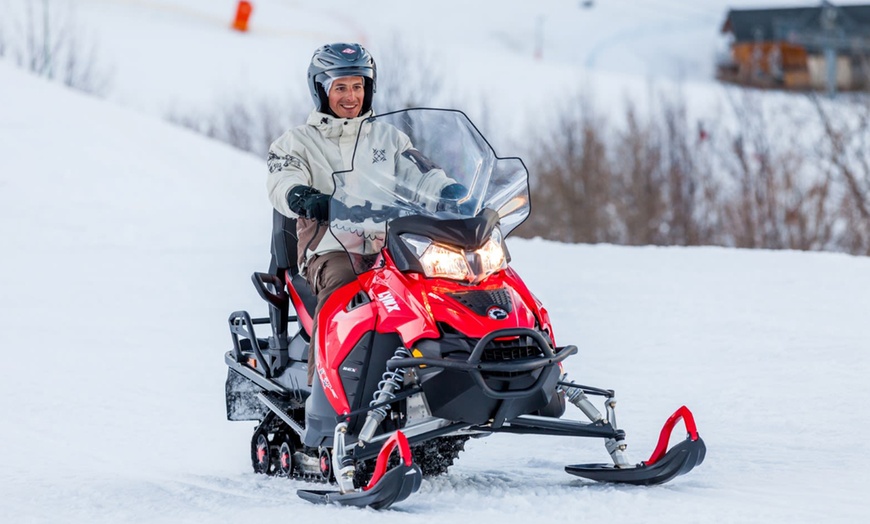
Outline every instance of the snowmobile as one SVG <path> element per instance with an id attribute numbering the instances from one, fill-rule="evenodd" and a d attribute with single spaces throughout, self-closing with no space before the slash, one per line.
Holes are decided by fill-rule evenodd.
<path id="1" fill-rule="evenodd" d="M 270 271 L 252 274 L 257 293 L 268 303 L 269 317 L 252 318 L 248 311 L 236 311 L 228 317 L 233 348 L 225 354 L 227 419 L 257 422 L 250 449 L 254 472 L 334 484 L 338 489 L 299 489 L 297 495 L 311 502 L 386 508 L 416 492 L 424 477 L 444 474 L 469 439 L 500 433 L 601 438 L 611 462 L 565 466 L 568 473 L 596 481 L 644 485 L 661 484 L 688 472 L 703 462 L 706 450 L 689 409 L 681 406 L 665 423 L 656 448 L 648 460 L 633 464 L 627 457 L 625 432 L 616 425 L 614 391 L 573 383 L 562 370 L 562 361 L 578 352 L 575 345 L 557 346 L 548 313 L 511 266 L 505 239 L 530 212 L 529 174 L 520 158 L 500 158 L 465 114 L 454 110 L 410 109 L 371 117 L 364 125 L 391 125 L 407 135 L 414 149 L 394 157 L 357 146 L 351 171 L 334 173 L 335 190 L 330 201 L 329 233 L 341 244 L 357 271 L 357 280 L 339 289 L 322 304 L 315 344 L 311 344 L 315 300 L 305 279 L 297 272 L 295 227 L 292 220 L 275 213 Z M 393 163 L 398 171 L 409 161 L 422 177 L 437 173 L 466 189 L 458 198 L 419 194 L 419 188 L 384 175 L 383 162 Z M 686 438 L 667 450 L 671 433 L 680 419 L 685 423 Z M 568 401 L 589 420 L 563 419 Z M 308 351 L 317 351 L 313 384 L 308 385 Z M 254 330 L 258 324 L 270 324 L 271 334 L 260 338 Z M 604 397 L 602 413 L 589 398 Z"/>

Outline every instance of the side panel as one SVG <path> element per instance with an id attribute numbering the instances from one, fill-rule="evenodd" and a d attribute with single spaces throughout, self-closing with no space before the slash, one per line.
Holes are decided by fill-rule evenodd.
<path id="1" fill-rule="evenodd" d="M 402 345 L 397 334 L 370 333 L 365 339 L 366 345 L 357 347 L 341 365 L 341 374 L 345 389 L 348 393 L 349 404 L 352 410 L 357 410 L 371 403 L 386 370 L 386 363 L 395 353 L 396 349 Z M 360 431 L 365 420 L 366 416 L 362 414 L 351 419 L 349 423 L 349 431 L 355 434 Z M 363 366 L 357 367 L 358 362 L 363 362 Z M 380 429 L 385 429 L 383 423 Z"/>
<path id="2" fill-rule="evenodd" d="M 337 413 L 341 414 L 350 412 L 350 405 L 340 377 L 340 366 L 365 334 L 375 329 L 376 309 L 371 301 L 348 310 L 348 304 L 362 291 L 359 283 L 353 282 L 336 291 L 323 305 L 317 335 L 317 353 L 316 370 L 327 398 Z"/>
<path id="3" fill-rule="evenodd" d="M 419 338 L 438 338 L 440 334 L 428 303 L 425 285 L 421 285 L 419 275 L 413 273 L 403 274 L 387 266 L 387 268 L 374 272 L 370 284 L 370 297 L 377 306 L 379 323 L 377 327 L 378 333 L 397 333 L 407 346 Z"/>

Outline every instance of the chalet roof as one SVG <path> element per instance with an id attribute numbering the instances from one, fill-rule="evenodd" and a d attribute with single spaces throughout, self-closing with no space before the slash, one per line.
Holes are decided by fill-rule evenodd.
<path id="1" fill-rule="evenodd" d="M 770 41 L 785 41 L 803 44 L 810 48 L 824 36 L 845 39 L 857 39 L 867 42 L 870 38 L 870 5 L 835 6 L 827 2 L 822 2 L 821 6 L 813 7 L 764 9 L 732 9 L 728 11 L 721 32 L 733 34 L 736 42 Z"/>

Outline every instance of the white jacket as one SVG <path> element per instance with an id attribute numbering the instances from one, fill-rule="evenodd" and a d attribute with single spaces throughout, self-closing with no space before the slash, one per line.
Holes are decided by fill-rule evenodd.
<path id="1" fill-rule="evenodd" d="M 329 195 L 334 191 L 333 172 L 352 169 L 352 162 L 365 163 L 365 171 L 381 180 L 388 178 L 402 178 L 401 183 L 407 187 L 415 187 L 420 193 L 436 197 L 442 188 L 454 182 L 441 169 L 435 169 L 423 174 L 417 165 L 403 160 L 402 153 L 413 147 L 409 137 L 388 123 L 366 121 L 372 112 L 353 119 L 341 119 L 314 110 L 309 116 L 306 124 L 287 131 L 271 144 L 267 162 L 269 169 L 267 188 L 271 203 L 279 212 L 291 218 L 297 218 L 299 267 L 304 270 L 306 261 L 313 255 L 342 249 L 341 244 L 330 234 L 326 234 L 327 227 L 312 220 L 298 217 L 289 207 L 286 196 L 292 187 L 299 185 L 309 186 Z M 365 180 L 355 180 L 355 184 L 363 197 Z M 355 150 L 358 158 L 354 160 Z"/>

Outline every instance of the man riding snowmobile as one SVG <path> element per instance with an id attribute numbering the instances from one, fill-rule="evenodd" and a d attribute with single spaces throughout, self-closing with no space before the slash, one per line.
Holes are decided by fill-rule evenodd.
<path id="1" fill-rule="evenodd" d="M 270 155 L 270 195 L 275 208 L 271 272 L 252 275 L 257 292 L 269 304 L 270 318 L 252 318 L 245 310 L 232 313 L 228 319 L 234 347 L 224 357 L 229 368 L 226 386 L 227 419 L 258 421 L 251 442 L 251 459 L 255 472 L 338 484 L 338 490 L 297 490 L 300 496 L 313 502 L 385 508 L 417 491 L 424 475 L 444 474 L 467 440 L 500 432 L 601 438 L 612 463 L 567 465 L 566 472 L 598 481 L 656 485 L 688 472 L 703 461 L 706 449 L 689 410 L 682 406 L 666 422 L 655 450 L 648 460 L 634 464 L 627 459 L 625 433 L 616 426 L 614 391 L 567 382 L 561 362 L 577 352 L 575 345 L 558 346 L 547 311 L 511 267 L 505 239 L 530 212 L 528 172 L 520 159 L 499 158 L 465 115 L 457 111 L 413 109 L 375 116 L 368 110 L 375 83 L 374 64 L 360 46 L 340 44 L 319 49 L 308 73 L 313 96 L 321 111 L 313 112 L 308 125 L 288 132 L 274 143 Z M 680 419 L 686 423 L 687 439 L 667 450 L 671 430 Z M 563 419 L 566 401 L 579 408 L 589 422 Z M 271 336 L 256 337 L 255 324 L 271 324 Z M 596 394 L 605 397 L 603 414 L 588 398 Z M 296 334 L 287 333 L 292 322 L 300 324 Z M 319 141 L 323 151 L 304 146 Z M 297 215 L 299 228 L 287 223 Z M 305 277 L 297 272 L 296 254 Z M 362 116 L 347 118 L 358 108 Z"/>
<path id="2" fill-rule="evenodd" d="M 306 277 L 317 300 L 315 319 L 319 315 L 322 302 L 340 287 L 354 280 L 356 276 L 343 250 L 326 231 L 325 223 L 329 213 L 329 198 L 333 190 L 332 173 L 351 169 L 354 152 L 357 147 L 372 152 L 371 162 L 379 167 L 372 175 L 416 180 L 416 195 L 427 196 L 432 203 L 443 193 L 459 199 L 466 191 L 413 149 L 409 137 L 394 127 L 366 122 L 372 114 L 371 106 L 377 83 L 377 66 L 372 56 L 359 44 L 336 43 L 322 46 L 315 51 L 308 69 L 308 85 L 315 107 L 305 124 L 288 131 L 271 144 L 268 161 L 269 173 L 267 184 L 270 199 L 276 211 L 291 219 L 296 219 L 298 250 L 297 260 L 301 274 Z M 357 179 L 355 187 L 356 194 L 364 194 L 369 181 Z M 313 374 L 315 351 L 310 351 L 309 372 Z M 308 383 L 313 381 L 310 373 Z"/>

